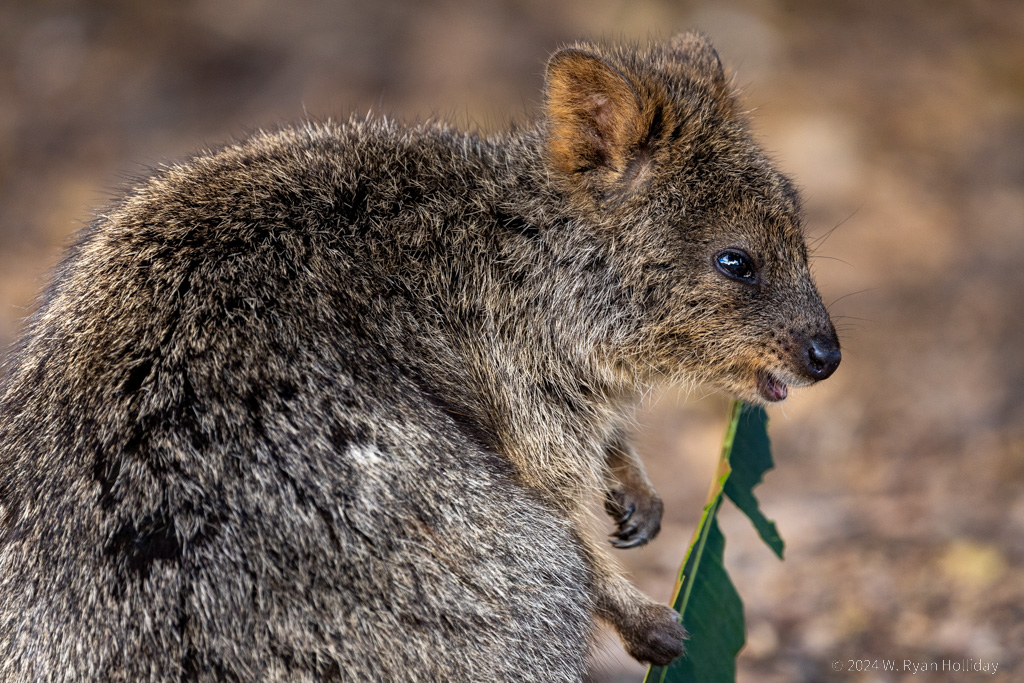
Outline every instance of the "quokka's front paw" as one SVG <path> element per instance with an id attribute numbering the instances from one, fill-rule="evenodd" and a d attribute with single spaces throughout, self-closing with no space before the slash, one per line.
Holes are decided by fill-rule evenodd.
<path id="1" fill-rule="evenodd" d="M 678 613 L 666 605 L 652 603 L 644 607 L 639 619 L 628 627 L 618 629 L 627 651 L 636 660 L 658 666 L 666 666 L 683 653 L 687 633 L 680 623 Z"/>
<path id="2" fill-rule="evenodd" d="M 645 545 L 659 533 L 664 506 L 659 496 L 654 491 L 644 492 L 616 488 L 606 492 L 605 511 L 616 521 L 617 531 L 611 534 L 613 547 L 623 549 Z"/>

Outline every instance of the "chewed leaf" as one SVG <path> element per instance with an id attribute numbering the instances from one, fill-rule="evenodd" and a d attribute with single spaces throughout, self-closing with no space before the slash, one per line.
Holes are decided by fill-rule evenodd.
<path id="1" fill-rule="evenodd" d="M 672 605 L 680 614 L 690 634 L 685 654 L 667 667 L 650 667 L 644 682 L 659 683 L 708 681 L 712 683 L 733 681 L 735 677 L 735 659 L 745 640 L 742 603 L 724 568 L 724 539 L 718 527 L 715 517 L 731 472 L 729 461 L 740 413 L 740 403 L 734 405 L 715 476 L 712 482 L 702 517 L 689 547 L 678 577 Z"/>
<path id="2" fill-rule="evenodd" d="M 685 654 L 667 667 L 650 667 L 644 683 L 729 683 L 735 681 L 737 655 L 745 643 L 745 626 L 742 602 L 724 567 L 724 538 L 717 523 L 716 516 L 724 492 L 751 519 L 762 538 L 781 559 L 784 545 L 773 523 L 764 517 L 752 492 L 753 487 L 761 482 L 763 474 L 773 466 L 766 429 L 767 417 L 762 409 L 748 407 L 736 401 L 733 408 L 716 474 L 712 482 L 703 514 L 680 570 L 672 605 L 680 614 L 690 634 Z"/>
<path id="3" fill-rule="evenodd" d="M 767 416 L 763 408 L 742 405 L 732 446 L 730 461 L 732 472 L 725 484 L 724 492 L 751 521 L 764 542 L 782 559 L 784 551 L 784 542 L 777 530 L 775 523 L 764 516 L 752 489 L 763 481 L 763 474 L 774 467 L 767 430 Z"/>

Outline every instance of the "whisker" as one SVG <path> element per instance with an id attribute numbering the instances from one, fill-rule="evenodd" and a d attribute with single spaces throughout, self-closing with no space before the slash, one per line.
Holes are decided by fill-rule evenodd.
<path id="1" fill-rule="evenodd" d="M 878 288 L 867 288 L 862 290 L 856 291 L 842 296 L 830 302 L 826 307 L 830 308 L 840 301 L 846 298 L 857 295 L 862 294 L 869 292 L 876 291 Z"/>
<path id="2" fill-rule="evenodd" d="M 825 233 L 825 234 L 818 237 L 808 238 L 808 242 L 812 249 L 816 250 L 828 240 L 834 232 L 857 214 L 863 208 L 864 204 L 863 203 L 852 211 L 847 217 L 843 219 Z"/>
<path id="3" fill-rule="evenodd" d="M 837 257 L 820 255 L 815 254 L 810 257 L 816 260 L 829 260 L 836 261 L 848 266 L 853 266 L 849 262 Z"/>

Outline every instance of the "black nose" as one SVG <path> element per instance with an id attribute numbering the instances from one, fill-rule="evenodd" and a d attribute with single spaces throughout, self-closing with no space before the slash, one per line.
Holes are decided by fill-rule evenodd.
<path id="1" fill-rule="evenodd" d="M 816 381 L 825 379 L 833 374 L 842 359 L 838 341 L 834 335 L 818 335 L 811 338 L 806 348 L 805 365 L 809 375 Z"/>

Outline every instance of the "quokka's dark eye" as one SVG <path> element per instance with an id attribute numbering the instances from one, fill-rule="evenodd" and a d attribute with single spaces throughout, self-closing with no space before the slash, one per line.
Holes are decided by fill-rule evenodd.
<path id="1" fill-rule="evenodd" d="M 755 285 L 757 281 L 757 272 L 753 261 L 750 256 L 741 250 L 735 249 L 727 249 L 715 255 L 714 262 L 717 269 L 729 278 Z"/>

